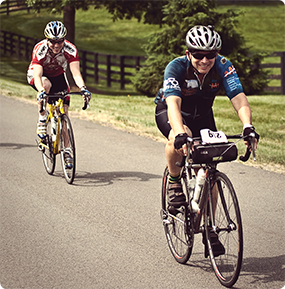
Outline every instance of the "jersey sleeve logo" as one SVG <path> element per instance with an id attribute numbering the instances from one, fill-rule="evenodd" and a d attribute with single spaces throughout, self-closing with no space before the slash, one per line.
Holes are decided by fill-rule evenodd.
<path id="1" fill-rule="evenodd" d="M 222 57 L 220 61 L 220 63 L 224 65 L 225 64 L 227 63 L 227 59 L 224 57 Z"/>
<path id="2" fill-rule="evenodd" d="M 224 77 L 228 77 L 229 75 L 236 74 L 236 71 L 234 67 L 232 66 L 234 65 L 230 66 L 227 68 L 229 69 L 224 72 Z"/>
<path id="3" fill-rule="evenodd" d="M 43 59 L 46 55 L 48 49 L 46 45 L 42 45 L 36 53 L 36 56 L 38 60 L 39 60 Z"/>
<path id="4" fill-rule="evenodd" d="M 165 80 L 164 81 L 163 87 L 163 91 L 166 91 L 168 89 L 173 89 L 181 91 L 181 89 L 179 83 L 175 78 L 171 77 Z"/>
<path id="5" fill-rule="evenodd" d="M 64 49 L 66 52 L 74 57 L 76 57 L 76 53 L 77 53 L 76 49 L 71 45 L 69 43 L 65 42 Z"/>

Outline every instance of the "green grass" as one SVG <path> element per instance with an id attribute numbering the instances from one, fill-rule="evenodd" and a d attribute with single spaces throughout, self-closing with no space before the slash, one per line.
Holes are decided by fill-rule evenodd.
<path id="1" fill-rule="evenodd" d="M 218 7 L 218 11 L 223 12 L 227 11 L 229 9 L 237 10 L 245 12 L 243 13 L 245 14 L 238 16 L 239 24 L 236 28 L 238 32 L 245 37 L 246 43 L 250 50 L 254 52 L 266 52 L 285 51 L 285 6 L 280 0 L 280 4 L 276 5 L 266 5 L 262 4 L 250 5 L 221 5 Z"/>
<path id="2" fill-rule="evenodd" d="M 151 32 L 159 31 L 159 27 L 154 25 L 146 25 L 134 19 L 130 20 L 120 20 L 116 22 L 112 22 L 111 15 L 104 9 L 95 10 L 92 6 L 88 11 L 76 10 L 76 18 L 75 43 L 79 48 L 84 50 L 123 55 L 144 55 L 144 51 L 141 46 L 146 43 Z M 239 16 L 239 24 L 236 28 L 245 38 L 247 47 L 248 45 L 253 52 L 264 52 L 285 51 L 285 27 L 284 23 L 285 17 L 285 6 L 281 1 L 279 5 L 219 5 L 217 10 L 221 12 L 225 12 L 229 9 L 244 11 L 244 14 Z M 38 38 L 42 38 L 45 24 L 54 19 L 63 20 L 63 14 L 52 14 L 42 10 L 40 14 L 36 14 L 31 10 L 30 14 L 24 11 L 14 12 L 9 15 L 1 15 L 0 21 L 1 29 L 27 36 Z"/>
<path id="3" fill-rule="evenodd" d="M 269 95 L 267 96 L 249 96 L 248 98 L 252 111 L 253 124 L 260 135 L 260 140 L 257 153 L 258 163 L 268 164 L 273 163 L 281 165 L 285 170 L 285 101 L 284 96 Z M 235 133 L 241 129 L 239 120 L 230 103 L 226 97 L 218 97 L 215 102 L 214 107 L 214 111 L 217 127 L 228 134 Z M 239 148 L 242 149 L 242 144 L 239 144 Z"/>

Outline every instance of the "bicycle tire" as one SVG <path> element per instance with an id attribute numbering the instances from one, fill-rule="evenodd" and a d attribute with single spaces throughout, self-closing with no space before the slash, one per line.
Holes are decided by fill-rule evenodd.
<path id="1" fill-rule="evenodd" d="M 73 131 L 70 119 L 69 118 L 66 114 L 64 114 L 60 116 L 61 120 L 60 121 L 60 152 L 62 168 L 66 182 L 69 184 L 72 184 L 75 176 L 76 166 L 76 156 L 75 143 Z M 73 161 L 69 162 L 70 168 L 68 168 L 66 163 L 65 160 L 65 154 L 68 150 L 69 153 L 72 160 Z M 64 127 L 66 127 L 66 131 L 64 133 Z"/>
<path id="2" fill-rule="evenodd" d="M 216 172 L 214 181 L 212 182 L 211 187 L 212 188 L 217 185 L 219 194 L 218 195 L 214 218 L 219 240 L 225 249 L 225 254 L 215 257 L 211 243 L 209 239 L 211 229 L 210 225 L 206 227 L 206 237 L 209 250 L 209 254 L 212 266 L 216 275 L 216 276 L 222 285 L 229 288 L 235 284 L 239 276 L 242 264 L 243 250 L 243 236 L 241 215 L 236 194 L 232 184 L 227 176 L 221 172 Z M 205 215 L 209 216 L 209 207 L 208 204 L 205 208 Z"/>
<path id="3" fill-rule="evenodd" d="M 54 173 L 56 161 L 56 158 L 53 150 L 54 150 L 51 131 L 51 123 L 50 118 L 47 123 L 47 133 L 45 139 L 41 141 L 44 142 L 46 144 L 47 148 L 45 147 L 43 147 L 42 152 L 42 158 L 44 165 L 45 168 L 48 174 L 51 175 Z"/>
<path id="4" fill-rule="evenodd" d="M 173 256 L 178 263 L 185 264 L 189 259 L 192 252 L 193 244 L 189 245 L 190 243 L 189 237 L 187 233 L 187 223 L 186 225 L 187 220 L 188 210 L 186 206 L 180 208 L 178 213 L 174 216 L 170 215 L 168 209 L 168 196 L 167 192 L 168 184 L 168 178 L 169 172 L 167 167 L 164 172 L 162 184 L 162 211 L 163 223 L 166 237 L 169 248 Z"/>

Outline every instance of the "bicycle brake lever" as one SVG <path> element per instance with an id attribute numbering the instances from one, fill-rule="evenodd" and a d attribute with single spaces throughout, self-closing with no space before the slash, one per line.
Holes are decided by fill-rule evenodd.
<path id="1" fill-rule="evenodd" d="M 248 146 L 246 152 L 244 156 L 240 156 L 239 159 L 244 162 L 245 162 L 249 159 L 251 152 L 249 147 Z"/>
<path id="2" fill-rule="evenodd" d="M 87 110 L 85 109 L 89 108 L 89 103 L 85 101 L 84 103 L 84 107 L 83 105 L 82 110 Z"/>

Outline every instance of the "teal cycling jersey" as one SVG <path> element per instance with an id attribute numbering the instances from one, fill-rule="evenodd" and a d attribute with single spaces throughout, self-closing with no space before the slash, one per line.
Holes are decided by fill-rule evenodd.
<path id="1" fill-rule="evenodd" d="M 211 109 L 215 98 L 220 89 L 223 87 L 229 99 L 233 98 L 239 93 L 243 92 L 243 89 L 235 69 L 231 62 L 221 55 L 218 55 L 214 65 L 208 73 L 204 75 L 202 82 L 200 82 L 197 72 L 192 65 L 185 54 L 185 56 L 179 57 L 171 61 L 167 66 L 165 70 L 164 77 L 163 89 L 160 90 L 156 98 L 155 102 L 161 101 L 166 104 L 164 99 L 171 95 L 175 95 L 182 98 L 181 112 L 184 116 L 188 116 L 194 119 L 203 117 L 207 115 Z"/>

